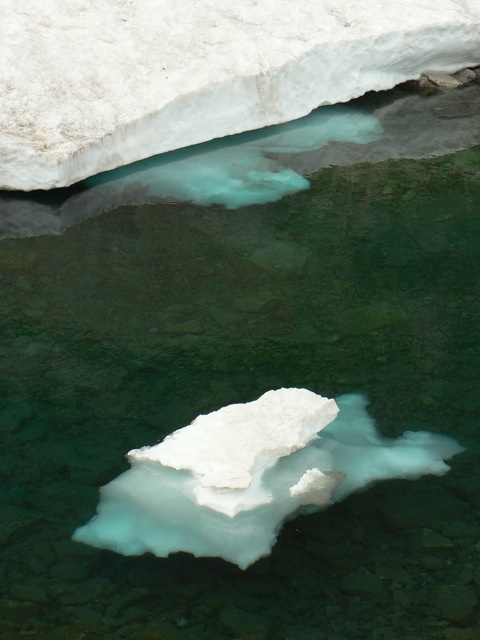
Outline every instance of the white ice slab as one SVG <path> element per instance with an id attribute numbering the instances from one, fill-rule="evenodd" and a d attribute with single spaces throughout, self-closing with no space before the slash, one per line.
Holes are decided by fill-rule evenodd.
<path id="1" fill-rule="evenodd" d="M 282 389 L 268 392 L 254 402 L 229 405 L 207 415 L 201 415 L 190 425 L 174 432 L 158 445 L 130 451 L 128 457 L 132 465 L 139 463 L 152 463 L 177 470 L 190 472 L 196 479 L 194 494 L 199 505 L 206 506 L 230 517 L 273 501 L 272 494 L 261 485 L 262 474 L 281 458 L 303 448 L 317 438 L 317 433 L 337 417 L 338 409 L 334 400 L 324 398 L 306 389 Z"/>
<path id="2" fill-rule="evenodd" d="M 223 136 L 298 118 L 320 105 L 346 101 L 367 91 L 390 88 L 427 70 L 453 70 L 480 63 L 480 4 L 478 0 L 275 0 L 245 0 L 233 4 L 218 0 L 133 0 L 129 2 L 82 0 L 0 0 L 1 29 L 0 55 L 0 188 L 28 190 L 64 186 L 103 171 L 157 154 Z"/>

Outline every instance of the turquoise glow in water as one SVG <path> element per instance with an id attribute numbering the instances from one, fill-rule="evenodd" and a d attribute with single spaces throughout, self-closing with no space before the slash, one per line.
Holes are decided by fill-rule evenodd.
<path id="1" fill-rule="evenodd" d="M 134 640 L 251 638 L 272 640 L 465 639 L 478 637 L 478 485 L 478 385 L 480 374 L 480 155 L 476 148 L 437 159 L 389 161 L 323 169 L 310 177 L 311 188 L 272 204 L 256 205 L 229 212 L 222 207 L 185 204 L 125 206 L 70 227 L 63 235 L 3 240 L 0 244 L 0 413 L 1 453 L 0 539 L 5 551 L 0 570 L 2 640 L 26 635 L 44 640 L 70 638 Z M 468 450 L 453 460 L 450 475 L 418 481 L 385 483 L 320 514 L 294 520 L 284 528 L 272 555 L 243 572 L 224 562 L 181 555 L 168 559 L 128 558 L 71 543 L 71 532 L 94 513 L 99 487 L 127 467 L 123 456 L 130 448 L 153 443 L 199 414 L 233 402 L 252 400 L 270 387 L 303 386 L 332 397 L 348 391 L 364 392 L 381 430 L 390 437 L 412 428 L 453 434 Z"/>

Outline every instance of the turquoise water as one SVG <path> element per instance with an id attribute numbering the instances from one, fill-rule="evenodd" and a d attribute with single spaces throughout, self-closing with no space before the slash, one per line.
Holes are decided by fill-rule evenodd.
<path id="1" fill-rule="evenodd" d="M 478 435 L 480 359 L 480 148 L 435 159 L 399 160 L 323 169 L 310 176 L 311 188 L 274 203 L 227 211 L 221 206 L 197 206 L 185 203 L 123 206 L 70 227 L 62 235 L 3 240 L 0 244 L 0 418 L 1 452 L 0 540 L 4 553 L 0 569 L 2 639 L 118 639 L 412 640 L 435 638 L 471 640 L 479 637 L 478 501 Z M 200 414 L 233 402 L 253 400 L 267 389 L 295 385 L 334 397 L 351 390 L 366 393 L 381 432 L 392 437 L 410 428 L 453 434 L 468 450 L 452 460 L 448 476 L 382 484 L 322 513 L 297 519 L 283 529 L 273 553 L 244 572 L 220 560 L 179 555 L 168 559 L 124 557 L 70 542 L 72 531 L 95 513 L 99 487 L 126 468 L 125 453 L 131 448 L 153 443 Z"/>

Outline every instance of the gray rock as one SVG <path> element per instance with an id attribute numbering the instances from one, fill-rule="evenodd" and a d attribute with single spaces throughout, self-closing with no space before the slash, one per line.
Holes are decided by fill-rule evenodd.
<path id="1" fill-rule="evenodd" d="M 480 67 L 476 67 L 470 70 L 474 73 L 475 73 L 475 79 L 478 84 L 480 81 Z"/>
<path id="2" fill-rule="evenodd" d="M 420 92 L 429 95 L 429 94 L 440 93 L 466 86 L 476 81 L 477 75 L 473 70 L 467 69 L 463 69 L 454 73 L 440 72 L 424 72 L 418 81 L 409 84 L 417 87 Z"/>
<path id="3" fill-rule="evenodd" d="M 450 90 L 458 87 L 461 85 L 461 81 L 454 76 L 453 74 L 436 72 L 429 72 L 422 75 L 420 82 L 420 86 L 423 88 L 430 87 L 434 88 L 435 87 L 442 90 Z"/>
<path id="4" fill-rule="evenodd" d="M 454 77 L 460 82 L 462 86 L 465 86 L 472 83 L 476 81 L 477 75 L 476 77 L 476 72 L 470 69 L 463 69 L 453 74 Z"/>

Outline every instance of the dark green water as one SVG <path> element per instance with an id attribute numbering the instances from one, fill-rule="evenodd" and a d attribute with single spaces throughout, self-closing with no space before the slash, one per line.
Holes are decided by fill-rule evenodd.
<path id="1" fill-rule="evenodd" d="M 4 240 L 0 244 L 0 423 L 1 451 L 0 540 L 2 544 L 0 620 L 2 640 L 30 637 L 42 640 L 119 639 L 138 640 L 215 639 L 272 640 L 473 640 L 479 638 L 480 548 L 478 443 L 480 362 L 480 154 L 479 148 L 442 158 L 325 169 L 313 176 L 311 189 L 271 205 L 253 206 L 236 211 L 179 204 L 121 208 L 71 227 L 62 236 Z M 71 532 L 94 514 L 99 487 L 127 467 L 123 456 L 131 448 L 153 443 L 200 414 L 233 402 L 253 400 L 267 389 L 294 385 L 335 397 L 349 390 L 365 393 L 382 432 L 390 436 L 418 428 L 454 435 L 468 450 L 454 459 L 448 476 L 382 484 L 322 513 L 298 519 L 285 526 L 271 555 L 244 572 L 222 561 L 181 555 L 168 559 L 124 557 L 70 542 Z"/>

